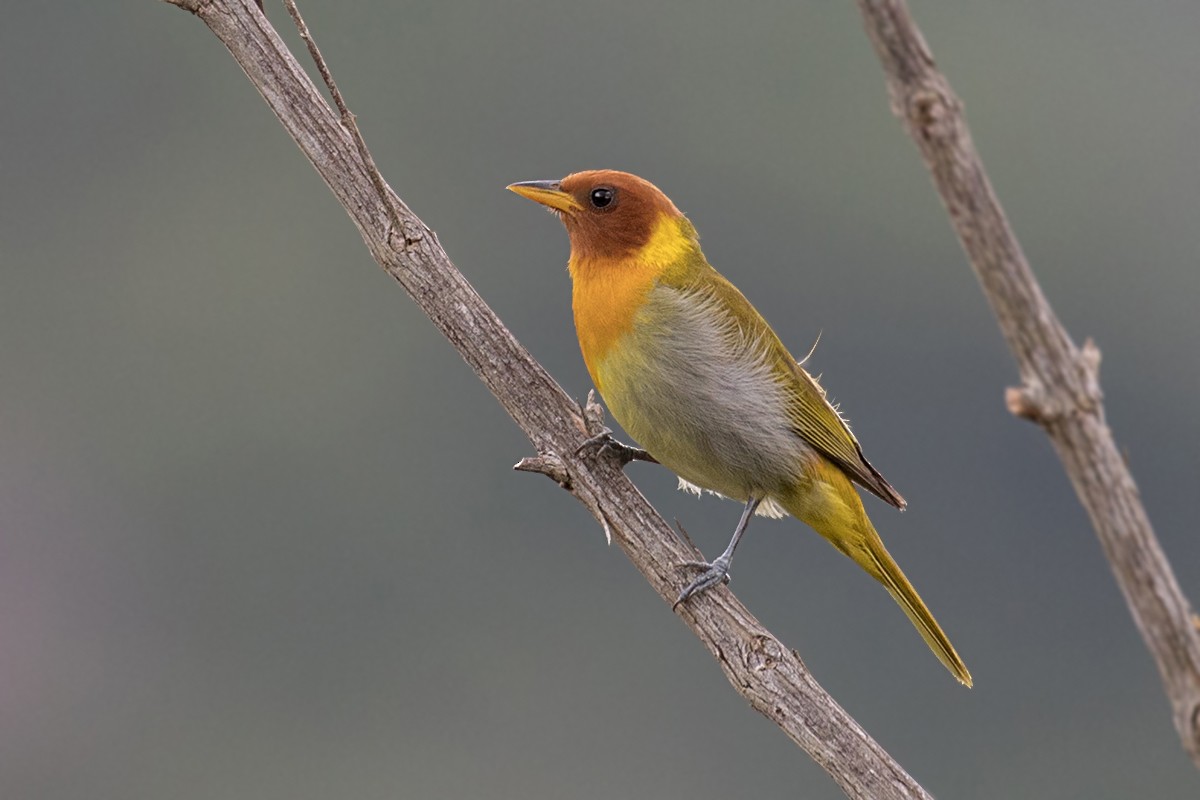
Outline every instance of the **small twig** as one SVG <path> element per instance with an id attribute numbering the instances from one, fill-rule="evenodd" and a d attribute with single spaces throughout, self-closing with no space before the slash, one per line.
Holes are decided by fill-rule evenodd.
<path id="1" fill-rule="evenodd" d="M 542 453 L 536 456 L 523 458 L 513 466 L 513 470 L 542 474 L 552 479 L 563 488 L 569 491 L 572 487 L 569 472 L 563 460 L 553 453 Z"/>
<path id="2" fill-rule="evenodd" d="M 700 553 L 699 549 L 695 544 L 690 535 L 686 529 L 678 518 L 674 518 L 675 525 L 681 535 L 681 539 L 698 553 Z"/>
<path id="3" fill-rule="evenodd" d="M 380 171 L 376 165 L 357 124 L 357 116 L 349 110 L 325 60 L 298 9 L 294 0 L 284 0 L 284 4 L 308 50 L 337 108 L 342 123 L 347 129 L 356 144 L 358 152 L 381 201 L 388 210 L 393 230 L 404 231 L 397 203 L 411 216 L 410 211 L 400 198 L 388 189 Z M 403 234 L 406 246 L 412 244 L 407 234 Z M 426 227 L 427 233 L 434 233 Z"/>

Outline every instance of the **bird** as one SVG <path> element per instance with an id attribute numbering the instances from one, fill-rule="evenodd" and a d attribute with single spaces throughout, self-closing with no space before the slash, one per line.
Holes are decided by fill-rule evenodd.
<path id="1" fill-rule="evenodd" d="M 857 439 L 819 384 L 790 353 L 763 317 L 737 288 L 711 265 L 702 252 L 696 227 L 659 188 L 643 178 L 616 170 L 587 170 L 560 179 L 512 183 L 506 188 L 547 208 L 564 223 L 569 239 L 574 322 L 586 369 L 614 419 L 656 460 L 679 476 L 680 487 L 699 494 L 702 489 L 744 504 L 728 548 L 712 562 L 690 562 L 700 573 L 680 591 L 675 607 L 727 579 L 734 552 L 754 514 L 772 517 L 793 516 L 808 525 L 875 579 L 890 593 L 942 664 L 966 687 L 973 679 L 950 641 L 884 545 L 867 514 L 855 483 L 901 511 L 907 502 L 867 460 Z"/>

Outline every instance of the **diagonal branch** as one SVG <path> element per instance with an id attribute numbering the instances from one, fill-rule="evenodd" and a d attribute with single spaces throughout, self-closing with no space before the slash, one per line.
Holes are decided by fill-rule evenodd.
<path id="1" fill-rule="evenodd" d="M 539 455 L 517 464 L 519 469 L 542 472 L 563 486 L 593 514 L 668 606 L 681 588 L 679 565 L 699 556 L 694 547 L 678 538 L 621 472 L 619 453 L 604 457 L 577 454 L 580 443 L 602 429 L 598 405 L 581 409 L 519 344 L 449 260 L 432 231 L 404 205 L 374 168 L 348 111 L 333 112 L 252 0 L 165 0 L 198 16 L 226 47 L 349 214 L 374 258 L 407 292 L 449 340 L 530 439 Z M 799 657 L 762 626 L 727 588 L 717 587 L 680 609 L 679 616 L 713 655 L 736 690 L 826 769 L 849 797 L 876 800 L 926 799 L 930 796 L 817 684 Z M 307 43 L 312 39 L 298 19 Z"/>
<path id="2" fill-rule="evenodd" d="M 1106 424 L 1098 375 L 1100 352 L 1089 339 L 1078 349 L 1047 302 L 994 193 L 970 136 L 960 101 L 938 68 L 903 0 L 858 0 L 868 33 L 885 70 L 892 108 L 915 140 L 1006 339 L 1017 360 L 1022 386 L 1008 389 L 1005 400 L 1010 412 L 1039 424 L 1047 432 L 1089 516 L 1136 623 L 1159 669 L 1183 746 L 1200 767 L 1200 638 L 1188 603 L 1155 536 L 1132 476 Z"/>

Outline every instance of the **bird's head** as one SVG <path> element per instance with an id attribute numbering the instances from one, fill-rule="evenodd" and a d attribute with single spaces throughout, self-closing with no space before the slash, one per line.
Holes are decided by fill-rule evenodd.
<path id="1" fill-rule="evenodd" d="M 648 181 L 628 173 L 611 170 L 591 170 L 572 174 L 561 180 L 513 183 L 507 189 L 545 206 L 563 221 L 570 237 L 573 259 L 626 259 L 644 251 L 661 232 L 664 221 L 669 224 L 675 235 L 694 237 L 690 224 L 685 225 L 689 233 L 685 234 L 678 222 L 686 219 L 666 195 Z"/>

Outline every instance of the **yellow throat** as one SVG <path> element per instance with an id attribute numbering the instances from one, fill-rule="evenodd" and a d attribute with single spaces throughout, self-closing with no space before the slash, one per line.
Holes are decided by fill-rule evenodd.
<path id="1" fill-rule="evenodd" d="M 580 258 L 573 252 L 568 264 L 573 286 L 572 295 L 574 316 L 578 339 L 588 371 L 602 394 L 604 389 L 597 369 L 624 335 L 632 328 L 634 318 L 656 281 L 666 274 L 686 269 L 688 254 L 693 251 L 695 240 L 689 223 L 663 215 L 658 220 L 648 241 L 637 252 L 614 258 L 593 256 Z"/>

